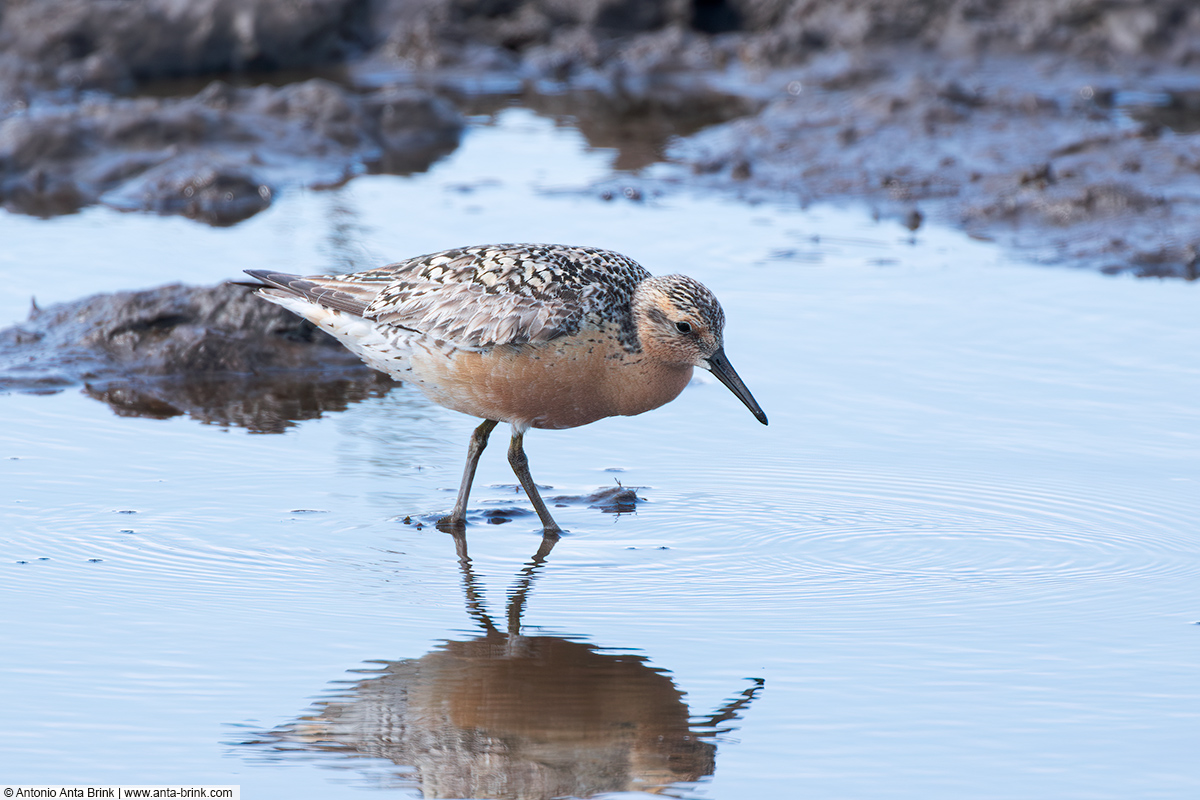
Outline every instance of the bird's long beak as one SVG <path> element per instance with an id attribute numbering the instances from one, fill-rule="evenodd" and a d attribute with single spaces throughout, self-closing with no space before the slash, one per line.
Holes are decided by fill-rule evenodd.
<path id="1" fill-rule="evenodd" d="M 768 419 L 736 372 L 726 356 L 722 347 L 707 359 L 707 367 L 719 381 L 732 391 L 746 406 L 753 414 L 758 421 L 765 425 L 769 424 Z"/>

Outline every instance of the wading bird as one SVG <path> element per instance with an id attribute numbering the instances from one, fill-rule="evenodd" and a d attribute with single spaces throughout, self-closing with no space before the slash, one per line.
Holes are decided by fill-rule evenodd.
<path id="1" fill-rule="evenodd" d="M 561 429 L 584 425 L 609 416 L 641 414 L 673 400 L 689 382 L 694 366 L 709 370 L 744 403 L 764 426 L 767 418 L 726 357 L 723 347 L 724 312 L 715 296 L 699 282 L 683 275 L 653 276 L 633 260 L 608 250 L 557 245 L 501 244 L 448 250 L 357 273 L 306 277 L 263 270 L 245 270 L 262 284 L 257 294 L 292 311 L 333 335 L 367 364 L 399 380 L 415 383 L 432 402 L 485 420 L 474 430 L 454 510 L 440 524 L 461 528 L 478 460 L 499 421 L 513 426 L 508 459 L 549 537 L 562 531 L 548 512 L 529 471 L 522 438 L 529 428 Z"/>

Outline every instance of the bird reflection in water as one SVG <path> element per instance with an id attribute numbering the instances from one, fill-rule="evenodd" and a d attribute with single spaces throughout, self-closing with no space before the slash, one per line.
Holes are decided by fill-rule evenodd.
<path id="1" fill-rule="evenodd" d="M 714 773 L 717 736 L 733 729 L 728 726 L 762 689 L 761 678 L 713 714 L 691 720 L 683 695 L 665 671 L 651 667 L 643 656 L 602 651 L 591 644 L 566 638 L 521 633 L 520 622 L 526 599 L 557 538 L 547 537 L 520 573 L 509 595 L 506 631 L 497 627 L 488 613 L 467 552 L 465 535 L 455 535 L 468 613 L 483 630 L 483 635 L 464 641 L 448 641 L 421 658 L 378 662 L 336 696 L 318 702 L 312 712 L 252 743 L 273 751 L 387 759 L 402 768 L 400 778 L 428 798 L 530 798 L 583 797 L 613 791 L 644 791 L 678 797 L 685 785 Z"/>

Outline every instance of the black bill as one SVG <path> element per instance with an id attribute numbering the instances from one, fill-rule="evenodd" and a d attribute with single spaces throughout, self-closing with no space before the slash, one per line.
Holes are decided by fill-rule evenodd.
<path id="1" fill-rule="evenodd" d="M 733 392 L 746 406 L 762 424 L 767 425 L 768 419 L 736 372 L 726 356 L 722 348 L 717 350 L 714 354 L 707 359 L 708 367 L 718 380 Z"/>

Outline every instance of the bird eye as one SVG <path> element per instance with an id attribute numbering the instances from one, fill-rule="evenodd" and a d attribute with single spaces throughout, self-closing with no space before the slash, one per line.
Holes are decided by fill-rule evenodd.
<path id="1" fill-rule="evenodd" d="M 678 332 L 682 334 L 687 334 L 692 332 L 692 328 L 691 324 L 685 321 L 675 322 L 675 326 Z"/>

